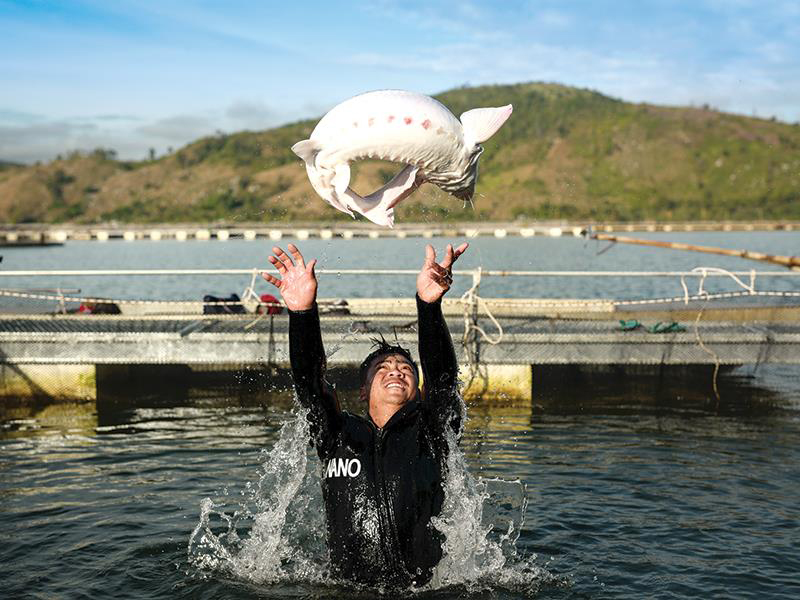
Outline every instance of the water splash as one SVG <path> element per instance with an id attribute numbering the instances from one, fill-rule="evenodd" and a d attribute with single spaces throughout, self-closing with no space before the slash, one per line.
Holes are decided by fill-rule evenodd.
<path id="1" fill-rule="evenodd" d="M 334 585 L 338 583 L 330 578 L 319 467 L 315 456 L 309 457 L 307 421 L 302 411 L 296 410 L 282 427 L 277 443 L 268 451 L 263 451 L 259 479 L 248 483 L 237 502 L 225 494 L 218 502 L 206 497 L 201 503 L 200 520 L 191 535 L 188 546 L 189 563 L 203 576 L 209 577 L 216 573 L 257 584 L 302 583 Z M 521 481 L 474 478 L 467 469 L 464 456 L 453 435 L 449 440 L 448 474 L 445 486 L 445 502 L 441 515 L 433 520 L 433 525 L 445 535 L 444 555 L 427 587 L 408 591 L 413 593 L 459 588 L 471 593 L 501 588 L 525 595 L 535 595 L 543 584 L 561 584 L 546 569 L 535 564 L 536 555 L 523 556 L 515 546 L 523 527 L 527 502 L 525 486 Z"/>
<path id="2" fill-rule="evenodd" d="M 247 484 L 232 514 L 228 513 L 229 497 L 216 503 L 209 498 L 202 500 L 200 519 L 189 540 L 188 561 L 203 573 L 220 572 L 255 583 L 272 583 L 291 580 L 318 581 L 327 579 L 327 552 L 323 544 L 325 527 L 321 510 L 322 502 L 318 470 L 309 467 L 308 450 L 309 429 L 305 415 L 296 410 L 281 429 L 278 441 L 269 451 L 262 451 L 262 464 L 258 480 Z"/>
<path id="3" fill-rule="evenodd" d="M 445 535 L 444 555 L 436 569 L 429 587 L 435 589 L 446 587 L 462 587 L 471 593 L 502 588 L 529 595 L 535 595 L 543 584 L 563 584 L 544 568 L 537 565 L 535 553 L 525 556 L 517 550 L 516 543 L 522 531 L 528 502 L 525 484 L 519 480 L 511 481 L 500 479 L 479 479 L 472 476 L 467 468 L 465 459 L 454 434 L 449 436 L 448 474 L 445 486 L 445 502 L 440 516 L 433 519 L 433 526 Z"/>

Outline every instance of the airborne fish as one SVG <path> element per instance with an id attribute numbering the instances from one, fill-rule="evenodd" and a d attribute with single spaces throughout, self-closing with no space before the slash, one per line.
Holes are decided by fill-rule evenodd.
<path id="1" fill-rule="evenodd" d="M 401 90 L 381 90 L 362 94 L 349 99 L 334 107 L 318 122 L 309 139 L 293 144 L 292 149 L 305 163 L 309 179 L 316 192 L 334 207 L 352 216 L 354 210 L 378 225 L 393 227 L 395 206 L 423 183 L 429 182 L 465 201 L 472 201 L 477 175 L 478 161 L 483 149 L 480 144 L 490 138 L 511 115 L 512 105 L 496 108 L 479 108 L 467 111 L 458 119 L 442 104 L 429 96 Z M 382 159 L 405 164 L 404 168 L 382 188 L 365 197 L 359 195 L 350 188 L 350 161 L 366 158 Z"/>

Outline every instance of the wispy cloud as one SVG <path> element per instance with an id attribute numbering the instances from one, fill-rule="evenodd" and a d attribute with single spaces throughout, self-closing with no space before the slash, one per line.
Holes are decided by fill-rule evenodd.
<path id="1" fill-rule="evenodd" d="M 10 3 L 0 13 L 0 79 L 3 83 L 0 114 L 0 159 L 35 160 L 76 148 L 115 147 L 122 157 L 139 158 L 152 146 L 160 152 L 218 130 L 263 129 L 301 118 L 318 116 L 337 102 L 368 89 L 399 87 L 432 93 L 460 85 L 544 80 L 591 88 L 625 100 L 672 104 L 705 103 L 736 112 L 800 121 L 800 3 L 789 0 L 698 0 L 694 2 L 566 3 L 555 0 L 510 0 L 501 4 L 472 0 L 391 0 L 289 3 L 254 3 L 238 0 L 222 5 L 177 0 L 168 3 L 146 0 L 77 0 L 71 3 Z"/>
<path id="2" fill-rule="evenodd" d="M 489 5 L 463 1 L 459 2 L 410 2 L 394 0 L 381 0 L 369 4 L 363 9 L 388 23 L 392 23 L 399 28 L 415 31 L 434 32 L 440 36 L 455 37 L 462 40 L 481 42 L 488 42 L 506 37 L 503 29 L 494 27 L 493 11 Z"/>
<path id="3" fill-rule="evenodd" d="M 275 125 L 279 118 L 279 114 L 273 109 L 267 106 L 264 102 L 257 100 L 240 100 L 235 102 L 225 110 L 225 115 L 237 128 L 252 129 L 263 129 Z"/>
<path id="4" fill-rule="evenodd" d="M 58 120 L 26 125 L 10 126 L 0 126 L 0 157 L 14 162 L 31 163 L 40 160 L 49 160 L 74 150 L 86 151 L 98 148 L 115 148 L 121 155 L 143 157 L 146 145 L 126 131 L 103 128 L 93 123 Z"/>
<path id="5" fill-rule="evenodd" d="M 191 139 L 212 133 L 215 129 L 215 123 L 211 120 L 202 116 L 181 115 L 164 118 L 136 128 L 136 132 L 154 138 L 174 144 L 179 144 Z"/>
<path id="6" fill-rule="evenodd" d="M 9 109 L 0 109 L 0 124 L 12 126 L 29 125 L 44 121 L 47 119 L 41 115 L 19 110 Z"/>
<path id="7" fill-rule="evenodd" d="M 424 72 L 443 74 L 456 74 L 471 70 L 470 60 L 465 61 L 465 55 L 459 52 L 457 46 L 439 46 L 424 50 L 419 50 L 415 52 L 393 53 L 366 52 L 342 57 L 341 64 L 389 69 L 401 71 Z M 462 50 L 468 47 L 461 45 Z"/>
<path id="8" fill-rule="evenodd" d="M 228 133 L 243 130 L 264 130 L 299 118 L 322 115 L 327 107 L 314 103 L 307 103 L 291 110 L 273 108 L 259 100 L 237 100 L 227 106 L 197 114 L 178 114 L 156 119 L 148 119 L 142 116 L 119 114 L 84 115 L 62 119 L 48 119 L 43 115 L 10 110 L 0 110 L 0 159 L 26 163 L 51 159 L 74 150 L 86 152 L 102 147 L 116 150 L 119 158 L 135 160 L 145 158 L 152 147 L 159 155 L 170 149 L 177 149 L 199 138 L 221 131 Z"/>
<path id="9" fill-rule="evenodd" d="M 545 9 L 533 15 L 534 20 L 547 27 L 561 29 L 567 27 L 574 21 L 568 14 L 554 9 Z"/>

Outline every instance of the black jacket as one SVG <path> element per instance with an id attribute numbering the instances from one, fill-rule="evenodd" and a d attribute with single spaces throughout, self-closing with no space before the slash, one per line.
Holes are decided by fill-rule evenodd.
<path id="1" fill-rule="evenodd" d="M 431 517 L 440 514 L 444 498 L 443 483 L 448 448 L 446 430 L 460 430 L 461 409 L 457 389 L 457 364 L 452 344 L 439 302 L 429 304 L 417 298 L 419 349 L 425 391 L 417 399 L 403 406 L 381 429 L 368 417 L 356 416 L 340 410 L 337 399 L 324 381 L 325 358 L 316 306 L 307 311 L 290 312 L 290 355 L 295 387 L 300 402 L 309 412 L 312 440 L 323 464 L 323 487 L 328 529 L 328 544 L 334 576 L 366 584 L 403 587 L 427 582 L 442 555 L 441 536 L 431 524 Z"/>

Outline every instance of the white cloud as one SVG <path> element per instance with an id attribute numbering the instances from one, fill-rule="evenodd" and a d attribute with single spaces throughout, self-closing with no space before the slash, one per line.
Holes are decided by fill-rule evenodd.
<path id="1" fill-rule="evenodd" d="M 144 154 L 146 145 L 134 138 L 126 131 L 103 128 L 94 123 L 57 120 L 17 126 L 0 126 L 0 160 L 9 160 L 15 162 L 30 163 L 40 160 L 49 160 L 74 150 L 89 151 L 99 148 L 113 148 L 122 156 L 141 158 Z"/>
<path id="2" fill-rule="evenodd" d="M 12 30 L 19 38 L 0 59 L 0 71 L 8 93 L 0 110 L 0 159 L 33 161 L 77 148 L 112 147 L 124 158 L 144 158 L 149 148 L 175 148 L 216 131 L 260 130 L 302 118 L 319 116 L 347 95 L 382 87 L 402 87 L 435 93 L 463 84 L 511 83 L 542 80 L 586 87 L 626 100 L 676 105 L 706 103 L 730 111 L 800 121 L 800 58 L 795 40 L 800 38 L 800 3 L 795 1 L 703 0 L 689 8 L 661 3 L 640 11 L 612 6 L 589 17 L 568 3 L 535 1 L 495 5 L 472 0 L 382 0 L 333 8 L 326 3 L 311 17 L 272 9 L 267 5 L 234 5 L 234 9 L 179 3 L 102 2 L 91 0 L 101 13 L 138 25 L 124 28 L 58 27 L 36 19 L 21 20 Z M 64 53 L 23 50 L 25 39 L 46 40 Z M 271 22 L 272 13 L 280 13 L 286 22 Z M 341 27 L 364 34 L 342 36 Z M 105 79 L 108 73 L 125 73 L 120 79 Z M 76 111 L 96 113 L 74 117 Z M 135 33 L 148 29 L 146 38 Z"/>
<path id="3" fill-rule="evenodd" d="M 765 61 L 774 65 L 788 64 L 793 61 L 794 49 L 782 42 L 778 41 L 767 41 L 754 48 L 754 52 Z"/>
<path id="4" fill-rule="evenodd" d="M 0 124 L 11 126 L 31 125 L 45 121 L 46 119 L 40 115 L 24 111 L 9 109 L 0 109 Z"/>
<path id="5" fill-rule="evenodd" d="M 755 107 L 760 116 L 774 116 L 792 122 L 800 119 L 800 77 L 794 56 L 795 51 L 784 42 L 773 41 L 754 48 L 745 58 L 721 57 L 718 64 L 697 61 L 687 63 L 683 57 L 655 48 L 642 48 L 635 52 L 619 50 L 605 52 L 577 43 L 549 44 L 516 39 L 512 42 L 485 45 L 475 42 L 418 46 L 408 53 L 383 53 L 376 51 L 354 55 L 346 60 L 355 65 L 398 71 L 415 71 L 420 79 L 436 78 L 440 83 L 432 89 L 440 91 L 467 81 L 472 85 L 529 81 L 549 81 L 590 88 L 628 101 L 670 105 L 709 104 L 728 111 L 750 115 Z"/>
<path id="6" fill-rule="evenodd" d="M 148 137 L 176 144 L 181 144 L 192 139 L 213 133 L 218 127 L 213 121 L 205 117 L 188 115 L 179 115 L 156 120 L 156 121 L 136 128 L 136 132 Z"/>
<path id="7" fill-rule="evenodd" d="M 572 18 L 566 14 L 556 10 L 551 9 L 547 10 L 543 10 L 533 15 L 533 20 L 538 23 L 547 27 L 560 29 L 569 26 L 572 22 Z"/>
<path id="8" fill-rule="evenodd" d="M 381 53 L 377 52 L 359 53 L 343 58 L 341 63 L 358 66 L 418 72 L 427 71 L 440 74 L 449 73 L 458 73 L 469 70 L 469 65 L 455 47 L 445 47 L 441 48 L 434 48 L 425 53 L 418 52 L 398 54 L 394 53 Z"/>
<path id="9" fill-rule="evenodd" d="M 393 23 L 398 27 L 406 27 L 414 31 L 436 32 L 440 35 L 471 41 L 481 41 L 487 43 L 505 38 L 507 33 L 499 29 L 492 29 L 491 13 L 487 13 L 481 5 L 470 2 L 445 3 L 446 6 L 425 3 L 419 4 L 394 0 L 380 0 L 368 4 L 364 9 L 389 23 Z"/>
<path id="10" fill-rule="evenodd" d="M 119 158 L 127 160 L 138 160 L 146 157 L 152 147 L 160 155 L 170 148 L 177 149 L 201 137 L 211 135 L 219 131 L 234 132 L 246 129 L 255 131 L 267 129 L 294 120 L 322 114 L 329 108 L 315 103 L 307 103 L 291 110 L 277 110 L 260 101 L 238 100 L 225 108 L 209 110 L 199 114 L 184 114 L 149 120 L 138 116 L 108 114 L 48 120 L 41 115 L 9 110 L 0 110 L 0 159 L 14 162 L 31 163 L 40 160 L 48 160 L 75 150 L 86 152 L 102 147 L 116 150 Z"/>
<path id="11" fill-rule="evenodd" d="M 235 102 L 225 110 L 225 116 L 239 128 L 255 130 L 265 129 L 276 124 L 276 120 L 278 116 L 277 112 L 270 108 L 264 103 L 260 101 L 251 101 L 241 100 Z"/>

